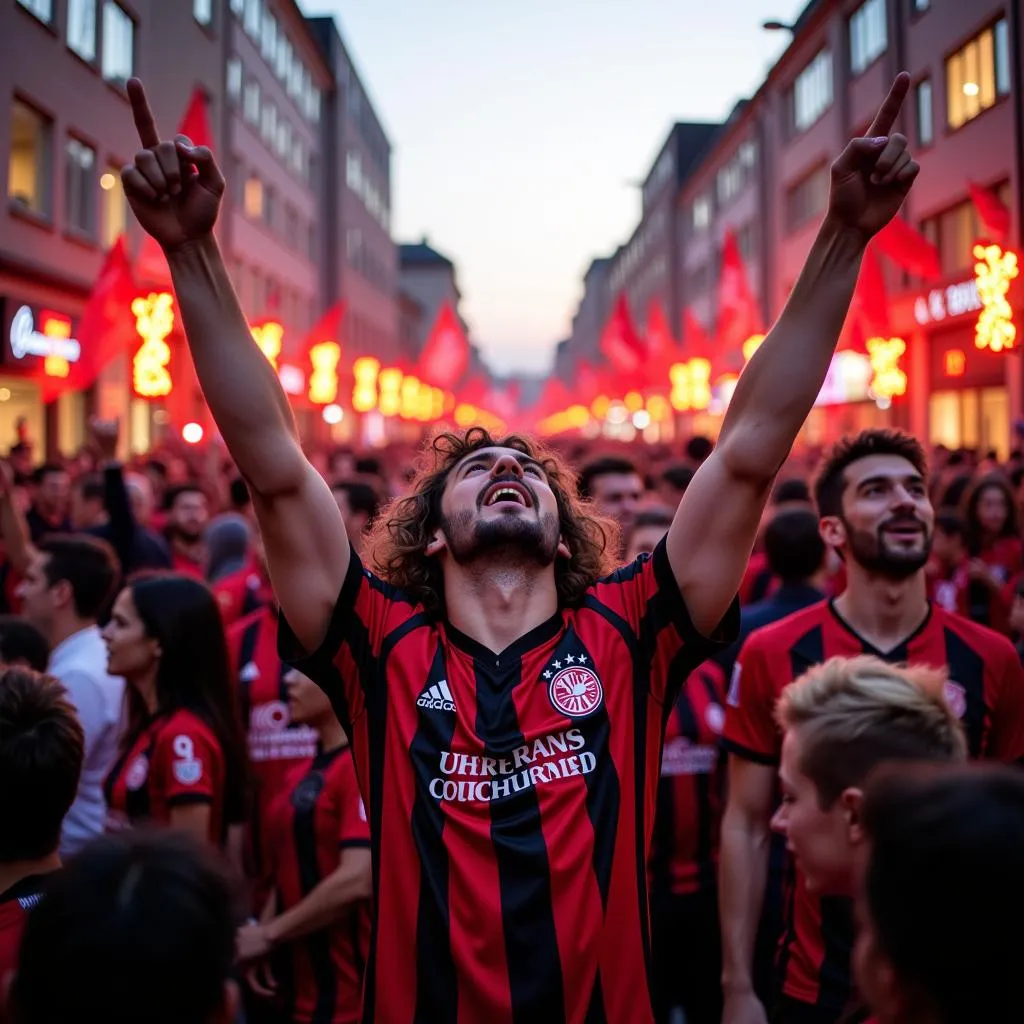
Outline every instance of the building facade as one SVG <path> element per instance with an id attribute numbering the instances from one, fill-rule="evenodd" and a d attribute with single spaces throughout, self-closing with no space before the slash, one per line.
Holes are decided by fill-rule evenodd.
<path id="1" fill-rule="evenodd" d="M 400 244 L 398 248 L 399 264 L 399 290 L 420 307 L 421 313 L 417 323 L 416 354 L 420 353 L 427 341 L 442 306 L 446 303 L 460 317 L 461 292 L 458 286 L 456 269 L 453 261 L 431 246 L 428 237 L 423 237 L 420 242 Z"/>

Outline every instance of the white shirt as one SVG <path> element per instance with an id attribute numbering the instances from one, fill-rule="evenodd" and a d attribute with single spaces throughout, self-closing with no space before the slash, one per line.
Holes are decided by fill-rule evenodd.
<path id="1" fill-rule="evenodd" d="M 64 821 L 60 849 L 62 856 L 69 856 L 104 831 L 106 806 L 103 788 L 105 779 L 116 759 L 123 721 L 124 679 L 107 674 L 107 649 L 97 626 L 90 626 L 70 636 L 52 651 L 48 671 L 64 685 L 77 712 L 85 737 L 84 761 L 77 796 Z"/>

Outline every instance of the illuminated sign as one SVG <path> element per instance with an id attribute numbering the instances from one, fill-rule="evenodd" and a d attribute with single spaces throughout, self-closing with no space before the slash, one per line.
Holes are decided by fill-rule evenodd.
<path id="1" fill-rule="evenodd" d="M 48 376 L 67 377 L 69 373 L 69 363 L 79 361 L 81 354 L 81 344 L 71 336 L 71 322 L 69 318 L 49 311 L 41 311 L 39 315 L 40 324 L 38 330 L 31 308 L 23 304 L 17 311 L 12 319 L 9 335 L 11 351 L 15 358 L 22 359 L 26 356 L 42 357 L 44 361 L 44 371 Z"/>
<path id="2" fill-rule="evenodd" d="M 979 245 L 974 246 L 976 287 L 983 308 L 976 325 L 975 346 L 980 349 L 987 348 L 995 352 L 1011 349 L 1015 346 L 1016 328 L 1013 322 L 1013 311 L 1007 299 L 1010 284 L 1019 274 L 1017 253 L 1003 250 L 999 245 Z"/>
<path id="3" fill-rule="evenodd" d="M 981 310 L 983 306 L 975 278 L 967 281 L 951 284 L 943 288 L 934 289 L 916 299 L 914 305 L 914 316 L 917 323 L 923 326 L 932 323 L 938 323 Z"/>
<path id="4" fill-rule="evenodd" d="M 295 396 L 302 395 L 306 388 L 306 375 L 302 369 L 290 364 L 281 364 L 278 368 L 278 378 L 282 388 L 286 394 Z"/>
<path id="5" fill-rule="evenodd" d="M 380 370 L 377 382 L 379 393 L 379 400 L 378 407 L 381 414 L 388 417 L 397 416 L 401 409 L 401 386 L 404 375 L 400 369 L 394 368 L 386 368 Z"/>
<path id="6" fill-rule="evenodd" d="M 377 380 L 380 369 L 380 361 L 372 357 L 359 357 L 353 364 L 353 374 L 354 380 L 352 402 L 352 408 L 358 412 L 369 412 L 376 408 L 378 399 Z"/>
<path id="7" fill-rule="evenodd" d="M 282 350 L 284 328 L 280 323 L 273 321 L 268 321 L 261 324 L 251 327 L 252 336 L 265 356 L 274 368 L 278 368 L 278 359 Z"/>
<path id="8" fill-rule="evenodd" d="M 133 387 L 138 396 L 150 398 L 167 396 L 173 387 L 168 365 L 172 353 L 165 340 L 174 328 L 173 296 L 163 291 L 136 298 L 132 303 L 131 310 L 136 320 L 136 329 L 143 342 L 133 357 Z"/>
<path id="9" fill-rule="evenodd" d="M 870 398 L 870 384 L 873 373 L 869 358 L 865 355 L 852 351 L 843 351 L 835 354 L 832 359 L 823 385 L 815 402 L 815 406 L 820 407 L 865 401 Z"/>
<path id="10" fill-rule="evenodd" d="M 312 369 L 309 381 L 308 399 L 316 404 L 326 405 L 334 402 L 337 396 L 338 386 L 337 368 L 341 354 L 341 348 L 337 343 L 328 341 L 312 346 L 309 353 Z"/>
<path id="11" fill-rule="evenodd" d="M 760 346 L 764 340 L 766 336 L 765 334 L 754 334 L 743 343 L 742 350 L 744 361 L 748 361 Z"/>
<path id="12" fill-rule="evenodd" d="M 899 366 L 899 362 L 906 350 L 906 344 L 902 338 L 871 338 L 866 342 L 873 373 L 870 388 L 875 398 L 883 402 L 906 393 L 907 379 L 906 375 Z"/>
<path id="13" fill-rule="evenodd" d="M 962 350 L 952 349 L 945 353 L 943 364 L 945 375 L 951 377 L 958 377 L 964 375 L 966 368 L 966 355 Z"/>
<path id="14" fill-rule="evenodd" d="M 712 399 L 710 383 L 711 364 L 707 359 L 693 358 L 686 362 L 674 364 L 670 369 L 669 374 L 672 387 L 670 397 L 671 406 L 678 411 L 703 410 L 708 408 Z"/>

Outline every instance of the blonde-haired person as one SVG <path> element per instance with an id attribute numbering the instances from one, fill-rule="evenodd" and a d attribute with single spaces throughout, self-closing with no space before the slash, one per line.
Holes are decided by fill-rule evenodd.
<path id="1" fill-rule="evenodd" d="M 786 836 L 788 848 L 799 864 L 807 889 L 819 896 L 853 897 L 865 858 L 860 808 L 867 779 L 879 765 L 894 762 L 952 762 L 965 760 L 967 749 L 962 726 L 944 697 L 946 678 L 944 670 L 891 665 L 872 655 L 852 658 L 834 658 L 810 670 L 783 691 L 776 708 L 776 719 L 784 734 L 779 772 L 783 798 L 771 825 Z"/>

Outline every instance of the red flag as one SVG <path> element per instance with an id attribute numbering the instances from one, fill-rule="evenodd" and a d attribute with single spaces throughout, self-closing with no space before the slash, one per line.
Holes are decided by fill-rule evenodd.
<path id="1" fill-rule="evenodd" d="M 902 217 L 896 216 L 874 237 L 878 251 L 891 259 L 907 272 L 925 278 L 941 277 L 942 269 L 938 249 L 906 221 Z"/>
<path id="2" fill-rule="evenodd" d="M 1009 233 L 1011 221 L 1010 211 L 992 190 L 978 185 L 972 181 L 968 181 L 969 193 L 983 227 L 993 242 L 1003 242 Z"/>
<path id="3" fill-rule="evenodd" d="M 536 420 L 541 420 L 555 413 L 563 411 L 575 403 L 572 395 L 559 377 L 551 376 L 546 382 L 539 398 L 533 410 L 533 414 Z"/>
<path id="4" fill-rule="evenodd" d="M 310 329 L 305 342 L 305 352 L 317 344 L 326 341 L 333 341 L 342 344 L 342 335 L 341 328 L 345 312 L 345 302 L 338 302 L 327 310 L 316 324 Z"/>
<path id="5" fill-rule="evenodd" d="M 446 299 L 442 305 L 427 341 L 419 357 L 417 375 L 432 385 L 445 389 L 452 389 L 463 376 L 468 368 L 470 359 L 470 347 L 461 323 Z"/>
<path id="6" fill-rule="evenodd" d="M 579 359 L 576 364 L 574 393 L 579 404 L 589 405 L 602 392 L 602 382 L 598 373 L 590 362 L 584 359 Z"/>
<path id="7" fill-rule="evenodd" d="M 647 339 L 648 359 L 646 375 L 649 384 L 661 388 L 668 388 L 668 375 L 670 367 L 681 359 L 681 351 L 672 334 L 661 304 L 657 299 L 652 299 L 649 309 L 647 324 Z"/>
<path id="8" fill-rule="evenodd" d="M 712 345 L 706 330 L 690 308 L 686 307 L 683 314 L 683 347 L 687 358 L 710 358 L 712 354 Z"/>
<path id="9" fill-rule="evenodd" d="M 715 333 L 718 346 L 724 350 L 740 350 L 745 341 L 760 330 L 760 314 L 751 288 L 735 234 L 731 229 L 727 229 L 723 239 L 722 258 L 718 290 L 718 314 Z"/>
<path id="10" fill-rule="evenodd" d="M 634 328 L 625 294 L 620 292 L 600 338 L 600 350 L 618 373 L 634 374 L 641 370 L 646 358 L 645 346 Z"/>
<path id="11" fill-rule="evenodd" d="M 866 340 L 871 337 L 882 336 L 888 337 L 890 326 L 889 308 L 885 280 L 875 242 L 871 241 L 867 247 L 849 311 L 837 347 L 839 351 L 851 350 L 866 353 Z"/>
<path id="12" fill-rule="evenodd" d="M 457 394 L 457 403 L 481 407 L 488 394 L 490 386 L 489 380 L 481 374 L 477 373 L 469 379 Z"/>

